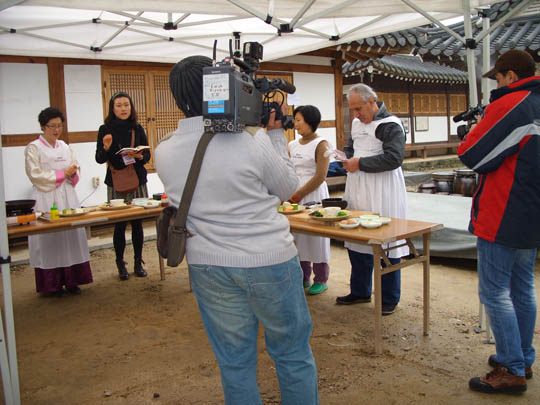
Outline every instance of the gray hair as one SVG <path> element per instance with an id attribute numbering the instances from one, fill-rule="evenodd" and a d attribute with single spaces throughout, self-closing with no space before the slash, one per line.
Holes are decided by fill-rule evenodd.
<path id="1" fill-rule="evenodd" d="M 348 97 L 349 98 L 352 93 L 355 93 L 359 95 L 362 99 L 365 104 L 369 101 L 369 98 L 373 98 L 375 102 L 376 100 L 377 102 L 377 96 L 374 90 L 370 87 L 364 84 L 356 84 L 349 89 L 347 98 Z"/>

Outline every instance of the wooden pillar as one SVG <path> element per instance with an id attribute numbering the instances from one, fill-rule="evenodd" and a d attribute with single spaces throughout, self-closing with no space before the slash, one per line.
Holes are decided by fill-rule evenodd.
<path id="1" fill-rule="evenodd" d="M 62 59 L 54 58 L 47 58 L 48 79 L 49 89 L 50 106 L 57 108 L 64 113 L 65 118 L 64 129 L 61 139 L 68 143 L 69 143 L 69 135 L 67 129 L 67 124 L 68 120 L 66 108 L 64 72 L 64 63 Z"/>
<path id="2" fill-rule="evenodd" d="M 334 77 L 335 103 L 335 112 L 336 134 L 336 148 L 342 151 L 345 145 L 344 134 L 344 122 L 343 99 L 343 77 L 342 68 L 344 61 L 343 59 L 333 59 Z"/>

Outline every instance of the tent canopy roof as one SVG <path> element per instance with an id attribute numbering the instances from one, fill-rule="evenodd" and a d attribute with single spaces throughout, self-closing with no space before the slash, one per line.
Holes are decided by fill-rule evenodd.
<path id="1" fill-rule="evenodd" d="M 428 20 L 401 0 L 365 0 L 361 2 L 353 0 L 270 0 L 266 1 L 238 0 L 208 0 L 204 2 L 189 0 L 92 0 L 8 0 L 0 4 L 0 54 L 35 56 L 151 61 L 173 63 L 187 56 L 198 54 L 212 56 L 213 40 L 218 40 L 218 60 L 229 54 L 229 39 L 235 39 L 234 33 L 239 33 L 240 43 L 256 41 L 264 45 L 263 60 L 271 60 L 349 42 L 363 38 L 426 24 Z M 462 15 L 462 0 L 408 0 L 439 20 Z M 470 0 L 471 7 L 482 7 L 498 2 L 491 0 Z"/>

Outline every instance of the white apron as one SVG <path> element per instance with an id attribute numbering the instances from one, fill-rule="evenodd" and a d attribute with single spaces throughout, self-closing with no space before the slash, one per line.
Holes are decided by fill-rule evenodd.
<path id="1" fill-rule="evenodd" d="M 303 146 L 297 139 L 289 143 L 289 152 L 299 180 L 299 188 L 303 187 L 316 173 L 316 166 L 315 155 L 316 149 L 320 142 L 326 140 L 322 137 L 318 137 Z M 330 259 L 330 238 L 317 237 L 293 233 L 300 260 L 316 263 L 328 263 Z M 299 203 L 302 204 L 312 201 L 320 202 L 324 199 L 329 197 L 328 187 L 325 180 L 319 187 L 312 192 L 306 195 Z"/>
<path id="2" fill-rule="evenodd" d="M 33 153 L 31 149 L 25 151 L 27 174 L 33 184 L 33 197 L 36 201 L 35 210 L 50 211 L 53 201 L 60 212 L 66 208 L 76 208 L 80 207 L 79 201 L 73 185 L 69 181 L 65 180 L 56 188 L 56 181 L 55 170 L 64 170 L 73 163 L 75 163 L 73 155 L 68 145 L 61 141 L 57 141 L 54 149 L 47 142 L 41 137 L 29 145 L 36 145 L 39 155 L 39 166 L 34 164 L 35 160 L 29 159 L 29 155 Z M 28 236 L 30 266 L 46 269 L 61 267 L 67 267 L 89 261 L 89 253 L 85 230 L 81 228 L 67 231 Z"/>
<path id="3" fill-rule="evenodd" d="M 376 173 L 369 173 L 359 170 L 353 173 L 348 173 L 345 187 L 344 199 L 348 201 L 348 208 L 376 212 L 383 216 L 395 218 L 407 218 L 407 200 L 406 189 L 402 167 L 393 170 Z M 383 143 L 375 135 L 376 128 L 382 123 L 394 122 L 402 126 L 401 121 L 394 115 L 381 120 L 373 121 L 368 124 L 361 123 L 358 119 L 354 119 L 352 124 L 351 135 L 353 139 L 354 157 L 368 157 L 383 154 Z M 346 242 L 344 247 L 360 253 L 374 254 L 370 246 Z M 409 247 L 400 247 L 389 252 L 388 257 L 393 258 L 399 258 L 409 254 Z M 393 246 L 403 243 L 405 241 L 398 241 L 382 247 Z"/>

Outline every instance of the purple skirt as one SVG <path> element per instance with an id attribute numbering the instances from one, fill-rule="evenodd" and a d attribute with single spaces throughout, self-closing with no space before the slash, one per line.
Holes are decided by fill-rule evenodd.
<path id="1" fill-rule="evenodd" d="M 67 267 L 62 267 L 49 269 L 35 268 L 36 290 L 38 293 L 42 292 L 47 293 L 61 290 L 63 286 L 70 288 L 85 284 L 90 284 L 93 280 L 89 261 Z"/>

